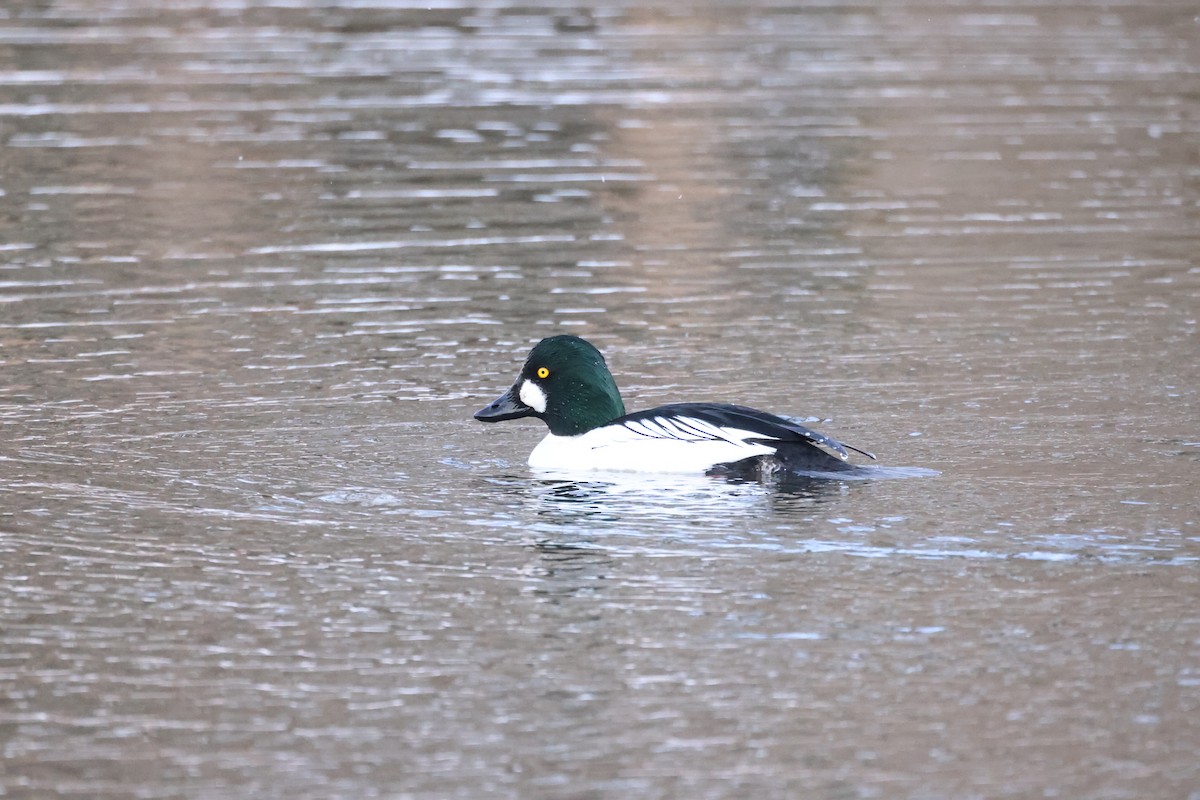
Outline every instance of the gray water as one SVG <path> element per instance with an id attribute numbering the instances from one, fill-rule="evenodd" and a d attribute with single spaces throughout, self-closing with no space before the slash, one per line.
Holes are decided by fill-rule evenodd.
<path id="1" fill-rule="evenodd" d="M 0 11 L 0 797 L 110 798 L 1200 798 L 1200 397 L 1200 167 L 1196 6 L 1189 2 L 789 3 L 325 2 L 29 0 Z M 481 426 L 470 415 L 509 384 L 532 341 L 559 331 L 587 336 L 605 352 L 632 410 L 677 400 L 726 400 L 811 419 L 813 426 L 875 453 L 900 478 L 784 487 L 696 479 L 532 474 L 524 460 L 544 431 L 530 421 Z"/>

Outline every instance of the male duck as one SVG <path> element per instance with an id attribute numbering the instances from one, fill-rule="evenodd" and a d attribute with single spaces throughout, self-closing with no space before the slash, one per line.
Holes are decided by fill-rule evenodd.
<path id="1" fill-rule="evenodd" d="M 601 353 L 590 343 L 576 336 L 559 335 L 544 339 L 533 348 L 513 386 L 473 416 L 480 421 L 493 422 L 526 417 L 540 418 L 549 428 L 549 435 L 531 452 L 528 462 L 534 468 L 619 470 L 645 472 L 695 473 L 766 476 L 782 471 L 824 472 L 860 469 L 847 462 L 849 448 L 874 460 L 875 455 L 835 440 L 782 417 L 742 406 L 713 403 L 683 403 L 666 405 L 627 415 L 619 391 Z"/>

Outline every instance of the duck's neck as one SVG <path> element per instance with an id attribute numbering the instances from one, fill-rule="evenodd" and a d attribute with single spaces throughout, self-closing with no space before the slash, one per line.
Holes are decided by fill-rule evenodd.
<path id="1" fill-rule="evenodd" d="M 625 415 L 626 410 L 614 383 L 609 392 L 605 386 L 599 388 L 582 385 L 573 386 L 554 399 L 561 400 L 561 408 L 570 409 L 570 413 L 552 413 L 554 409 L 548 409 L 545 419 L 551 433 L 557 436 L 576 436 L 605 425 Z"/>

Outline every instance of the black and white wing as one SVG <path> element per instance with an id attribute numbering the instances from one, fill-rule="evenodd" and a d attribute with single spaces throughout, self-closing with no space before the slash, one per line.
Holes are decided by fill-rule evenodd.
<path id="1" fill-rule="evenodd" d="M 843 461 L 849 458 L 848 449 L 873 459 L 877 458 L 873 454 L 829 437 L 795 421 L 743 406 L 711 403 L 681 403 L 667 405 L 627 415 L 611 423 L 648 438 L 669 439 L 684 441 L 723 441 L 739 444 L 781 445 L 787 443 L 804 442 L 825 448 Z"/>
<path id="2" fill-rule="evenodd" d="M 534 468 L 597 469 L 647 472 L 702 473 L 719 467 L 755 463 L 767 458 L 783 468 L 795 470 L 838 471 L 849 469 L 847 446 L 790 420 L 740 406 L 704 403 L 688 403 L 667 405 L 630 414 L 576 436 L 548 435 L 531 454 L 528 461 Z"/>

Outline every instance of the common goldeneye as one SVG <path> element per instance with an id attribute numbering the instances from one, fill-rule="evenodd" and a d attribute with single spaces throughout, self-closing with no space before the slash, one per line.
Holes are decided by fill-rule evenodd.
<path id="1" fill-rule="evenodd" d="M 627 415 L 618 388 L 600 352 L 586 340 L 568 334 L 545 338 L 533 348 L 513 386 L 473 416 L 479 421 L 492 422 L 528 417 L 540 418 L 549 427 L 549 434 L 531 453 L 527 462 L 535 468 L 616 470 L 646 472 L 699 473 L 766 477 L 781 471 L 825 472 L 861 469 L 848 462 L 847 448 L 873 459 L 873 454 L 842 443 L 785 418 L 742 406 L 714 403 L 677 403 Z"/>

